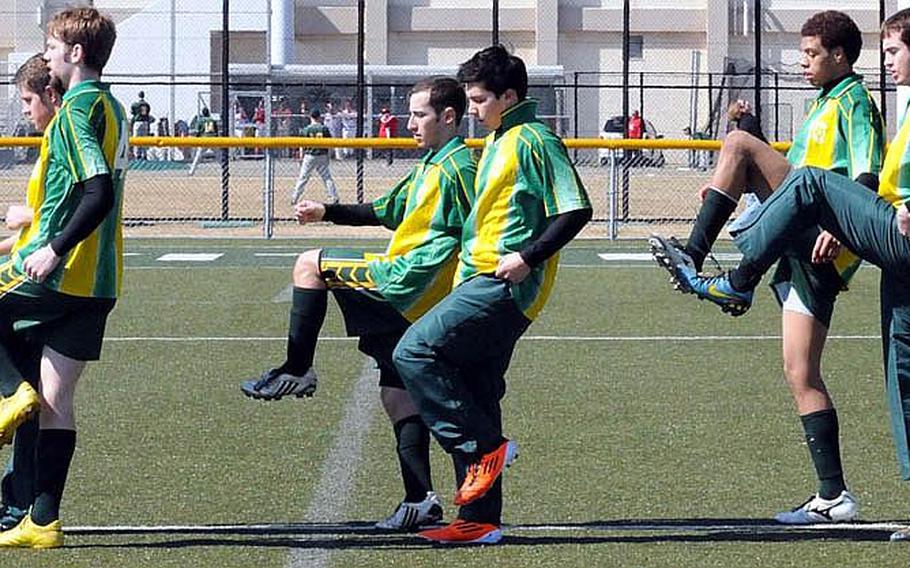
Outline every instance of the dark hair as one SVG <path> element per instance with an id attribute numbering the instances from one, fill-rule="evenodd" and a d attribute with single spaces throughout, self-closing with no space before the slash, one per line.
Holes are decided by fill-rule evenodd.
<path id="1" fill-rule="evenodd" d="M 70 8 L 57 13 L 47 25 L 47 34 L 68 45 L 80 44 L 84 50 L 85 56 L 84 62 L 86 66 L 100 73 L 109 59 L 116 37 L 115 25 L 112 19 L 93 8 Z"/>
<path id="2" fill-rule="evenodd" d="M 138 93 L 138 97 L 141 99 L 145 97 L 145 95 L 144 91 L 139 91 Z"/>
<path id="3" fill-rule="evenodd" d="M 910 7 L 897 12 L 886 19 L 882 25 L 881 37 L 884 38 L 894 32 L 900 33 L 900 40 L 906 45 L 910 46 Z"/>
<path id="4" fill-rule="evenodd" d="M 317 109 L 313 109 L 310 113 L 310 117 L 314 119 L 318 119 L 322 116 L 321 115 L 320 111 Z"/>
<path id="5" fill-rule="evenodd" d="M 524 100 L 527 94 L 528 79 L 525 64 L 519 57 L 510 54 L 502 45 L 495 45 L 477 52 L 467 61 L 460 65 L 457 75 L 458 81 L 462 83 L 479 83 L 499 97 L 509 89 L 515 90 L 519 101 Z"/>
<path id="6" fill-rule="evenodd" d="M 855 22 L 848 15 L 838 11 L 830 10 L 817 13 L 810 17 L 803 25 L 800 34 L 804 37 L 816 36 L 820 38 L 822 46 L 829 51 L 837 47 L 842 47 L 851 66 L 858 60 L 862 47 L 862 35 Z"/>
<path id="7" fill-rule="evenodd" d="M 465 92 L 460 83 L 451 77 L 432 77 L 419 81 L 411 90 L 409 95 L 427 91 L 430 96 L 430 104 L 437 115 L 441 115 L 448 106 L 455 110 L 456 125 L 460 124 L 461 120 L 464 115 L 467 104 Z"/>
<path id="8" fill-rule="evenodd" d="M 42 54 L 37 54 L 30 57 L 16 72 L 14 79 L 14 84 L 18 87 L 26 89 L 43 97 L 45 88 L 49 86 L 60 96 L 64 94 L 64 89 L 59 79 L 52 78 Z"/>

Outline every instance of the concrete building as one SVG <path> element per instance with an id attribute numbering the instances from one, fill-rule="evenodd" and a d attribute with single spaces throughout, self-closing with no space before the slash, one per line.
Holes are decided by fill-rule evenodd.
<path id="1" fill-rule="evenodd" d="M 665 135 L 678 138 L 686 125 L 703 129 L 711 123 L 710 109 L 716 111 L 738 87 L 720 78 L 730 68 L 747 73 L 754 58 L 751 0 L 633 0 L 630 24 L 632 85 L 643 82 L 647 87 L 631 90 L 631 108 L 640 110 Z M 594 137 L 606 119 L 621 112 L 622 0 L 500 0 L 500 40 L 528 63 L 536 84 L 555 86 L 545 102 L 545 113 L 564 116 L 560 124 L 565 133 Z M 115 93 L 127 106 L 143 89 L 155 115 L 188 120 L 204 104 L 219 112 L 222 0 L 83 0 L 116 17 L 119 40 L 105 74 L 115 85 Z M 340 0 L 232 0 L 230 4 L 231 76 L 238 92 L 265 92 L 265 80 L 270 76 L 276 88 L 351 84 L 356 60 L 357 2 Z M 366 0 L 365 57 L 371 82 L 406 84 L 418 75 L 451 71 L 475 51 L 491 43 L 490 0 Z M 764 97 L 765 123 L 772 137 L 788 138 L 803 116 L 805 102 L 814 95 L 787 73 L 798 73 L 799 28 L 809 15 L 831 4 L 790 0 L 764 0 L 762 19 L 763 68 L 779 72 L 776 92 L 771 78 Z M 42 25 L 52 13 L 72 0 L 4 0 L 0 16 L 0 59 L 10 74 L 27 55 L 43 49 Z M 878 50 L 878 3 L 867 0 L 842 0 L 836 8 L 850 13 L 864 32 L 865 48 L 858 65 L 877 86 Z M 14 98 L 4 89 L 1 95 L 3 129 L 9 133 L 18 113 Z M 392 90 L 370 96 L 371 104 Z M 894 12 L 896 3 L 889 0 L 886 12 Z"/>

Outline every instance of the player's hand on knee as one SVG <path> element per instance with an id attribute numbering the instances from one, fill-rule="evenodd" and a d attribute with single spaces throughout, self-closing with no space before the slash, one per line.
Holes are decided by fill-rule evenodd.
<path id="1" fill-rule="evenodd" d="M 840 252 L 842 246 L 837 239 L 827 231 L 822 231 L 817 238 L 812 252 L 811 261 L 817 264 L 830 262 L 834 260 Z"/>
<path id="2" fill-rule="evenodd" d="M 495 274 L 497 278 L 507 280 L 513 283 L 520 283 L 530 274 L 531 268 L 524 260 L 519 253 L 510 253 L 500 258 Z"/>
<path id="3" fill-rule="evenodd" d="M 25 258 L 23 265 L 26 275 L 33 281 L 38 283 L 43 282 L 59 263 L 61 259 L 53 250 L 49 244 L 40 248 Z"/>
<path id="4" fill-rule="evenodd" d="M 318 202 L 307 200 L 302 200 L 293 206 L 298 223 L 303 224 L 313 222 L 318 222 L 323 220 L 325 213 L 325 208 L 324 204 Z"/>
<path id="5" fill-rule="evenodd" d="M 897 224 L 899 232 L 906 237 L 910 237 L 910 211 L 905 203 L 902 207 L 898 208 L 897 215 Z"/>

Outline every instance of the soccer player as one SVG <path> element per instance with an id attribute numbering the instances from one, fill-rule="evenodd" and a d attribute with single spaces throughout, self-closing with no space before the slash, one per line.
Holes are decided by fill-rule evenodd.
<path id="1" fill-rule="evenodd" d="M 699 275 L 683 264 L 676 265 L 676 274 L 697 297 L 704 297 L 711 286 L 742 294 L 750 292 L 776 259 L 783 256 L 802 232 L 815 225 L 822 227 L 860 257 L 881 268 L 881 303 L 883 350 L 887 392 L 893 433 L 902 477 L 910 481 L 910 319 L 910 167 L 910 121 L 906 116 L 886 155 L 877 196 L 852 180 L 833 172 L 811 167 L 794 170 L 767 201 L 756 218 L 736 235 L 737 245 L 743 253 L 743 259 L 738 267 L 722 275 L 712 277 Z M 889 17 L 883 24 L 882 32 L 885 66 L 897 85 L 910 85 L 910 10 L 904 9 Z M 910 540 L 910 528 L 893 533 L 892 540 Z"/>
<path id="2" fill-rule="evenodd" d="M 66 89 L 61 109 L 49 124 L 43 136 L 38 169 L 41 176 L 34 220 L 14 249 L 10 261 L 0 267 L 0 322 L 4 329 L 26 330 L 44 344 L 39 378 L 41 398 L 11 361 L 12 344 L 0 335 L 0 442 L 7 443 L 21 422 L 40 409 L 34 505 L 17 526 L 0 534 L 0 547 L 49 548 L 63 546 L 63 533 L 58 511 L 75 446 L 74 389 L 86 361 L 99 358 L 106 320 L 119 292 L 122 274 L 121 204 L 123 183 L 128 156 L 128 122 L 124 109 L 99 79 L 116 40 L 114 21 L 90 7 L 63 10 L 49 22 L 45 58 L 52 77 L 59 79 Z"/>
<path id="3" fill-rule="evenodd" d="M 450 291 L 463 223 L 471 206 L 476 168 L 472 155 L 457 132 L 467 104 L 462 86 L 452 78 L 432 78 L 420 82 L 410 91 L 408 127 L 419 147 L 429 151 L 392 190 L 371 203 L 358 205 L 324 204 L 303 200 L 294 208 L 299 223 L 326 221 L 344 225 L 382 225 L 395 231 L 384 255 L 344 249 L 309 250 L 298 257 L 295 267 L 286 361 L 278 367 L 265 371 L 259 379 L 245 382 L 241 388 L 247 396 L 274 401 L 288 395 L 312 395 L 318 381 L 312 368 L 318 335 L 326 313 L 327 289 L 331 289 L 342 310 L 348 334 L 359 337 L 359 349 L 376 360 L 380 371 L 380 398 L 393 426 L 405 492 L 404 499 L 391 516 L 375 525 L 382 529 L 411 530 L 441 520 L 443 511 L 430 481 L 429 434 L 392 362 L 392 351 L 406 328 Z"/>
<path id="4" fill-rule="evenodd" d="M 480 51 L 459 67 L 458 80 L 465 84 L 470 111 L 489 131 L 477 169 L 475 204 L 464 225 L 454 290 L 408 329 L 394 351 L 394 363 L 430 431 L 453 460 L 458 488 L 454 504 L 461 506 L 457 519 L 446 527 L 421 531 L 420 536 L 439 543 L 494 543 L 501 540 L 502 470 L 514 457 L 518 448 L 503 436 L 500 401 L 505 392 L 504 376 L 515 344 L 545 304 L 555 281 L 559 250 L 575 236 L 593 215 L 590 201 L 560 139 L 536 117 L 536 102 L 527 98 L 527 73 L 523 61 L 497 45 Z"/>
<path id="5" fill-rule="evenodd" d="M 310 147 L 304 150 L 298 177 L 291 195 L 291 205 L 297 204 L 314 169 L 321 177 L 332 204 L 337 204 L 339 200 L 337 189 L 330 171 L 329 148 L 314 148 Z M 310 113 L 311 123 L 303 129 L 301 136 L 311 138 L 330 138 L 331 134 L 329 128 L 323 124 L 323 120 L 319 110 L 315 109 Z"/>
<path id="6" fill-rule="evenodd" d="M 685 262 L 698 272 L 717 235 L 733 211 L 741 194 L 752 189 L 763 201 L 780 185 L 792 167 L 811 166 L 826 169 L 854 179 L 872 191 L 876 190 L 883 151 L 883 122 L 873 99 L 852 67 L 860 52 L 863 38 L 855 23 L 842 12 L 826 11 L 811 16 L 801 29 L 802 64 L 807 81 L 821 89 L 785 160 L 755 136 L 733 131 L 725 141 L 710 185 L 703 192 L 704 200 L 685 248 L 656 236 L 651 241 L 659 261 L 673 273 L 675 262 Z M 827 233 L 810 226 L 781 259 L 771 285 L 782 310 L 783 364 L 785 376 L 796 404 L 818 480 L 818 492 L 792 510 L 778 513 L 774 518 L 781 523 L 802 524 L 847 521 L 857 517 L 858 505 L 845 484 L 839 445 L 839 425 L 836 411 L 821 374 L 821 360 L 837 294 L 847 286 L 860 261 Z M 751 306 L 751 295 L 717 293 L 708 298 L 736 316 Z M 730 227 L 733 233 L 761 208 L 749 210 Z"/>
<path id="7" fill-rule="evenodd" d="M 25 515 L 33 500 L 35 473 L 35 454 L 38 432 L 38 418 L 32 418 L 18 428 L 15 434 L 13 452 L 0 485 L 0 531 L 9 529 L 17 525 Z M 32 123 L 36 131 L 43 132 L 59 107 L 63 94 L 62 85 L 51 77 L 42 55 L 38 54 L 28 59 L 17 71 L 14 78 L 14 83 L 19 91 L 23 116 Z M 0 254 L 9 255 L 17 241 L 31 223 L 33 216 L 31 205 L 35 205 L 40 177 L 40 169 L 36 167 L 29 181 L 26 205 L 13 205 L 9 207 L 6 216 L 7 229 L 17 232 L 0 242 Z M 22 374 L 33 381 L 32 387 L 36 386 L 40 370 L 41 348 L 33 342 L 23 342 L 19 354 Z"/>

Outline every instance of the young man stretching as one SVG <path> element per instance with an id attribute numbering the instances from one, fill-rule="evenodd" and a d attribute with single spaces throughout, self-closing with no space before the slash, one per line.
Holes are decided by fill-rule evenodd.
<path id="1" fill-rule="evenodd" d="M 443 510 L 432 488 L 429 455 L 429 434 L 391 361 L 392 351 L 406 328 L 450 291 L 462 227 L 473 200 L 473 186 L 476 169 L 471 153 L 457 134 L 467 101 L 459 83 L 452 78 L 435 78 L 419 82 L 410 93 L 408 127 L 419 147 L 429 152 L 392 190 L 370 204 L 352 205 L 322 204 L 304 200 L 294 207 L 299 223 L 327 221 L 345 225 L 383 225 L 395 231 L 384 255 L 341 249 L 309 250 L 298 257 L 295 267 L 286 361 L 278 367 L 265 371 L 259 379 L 244 382 L 241 388 L 247 396 L 274 401 L 288 395 L 312 395 L 316 387 L 316 375 L 312 368 L 318 335 L 326 313 L 327 289 L 331 289 L 343 312 L 348 335 L 360 337 L 359 349 L 376 360 L 380 370 L 380 398 L 393 426 L 406 497 L 391 516 L 377 524 L 377 528 L 409 530 L 441 520 Z"/>
<path id="2" fill-rule="evenodd" d="M 75 446 L 74 390 L 86 361 L 99 358 L 106 320 L 119 292 L 122 274 L 121 204 L 123 183 L 128 157 L 128 122 L 125 111 L 99 79 L 116 40 L 114 21 L 91 8 L 74 8 L 58 13 L 49 23 L 45 56 L 51 76 L 61 81 L 66 90 L 60 112 L 51 120 L 43 136 L 38 168 L 42 176 L 35 217 L 6 264 L 0 267 L 0 322 L 5 330 L 26 331 L 44 345 L 39 379 L 41 399 L 10 360 L 10 343 L 0 338 L 0 443 L 8 443 L 18 426 L 40 408 L 34 506 L 17 526 L 0 534 L 0 547 L 56 548 L 64 543 L 59 513 L 60 503 Z"/>
<path id="3" fill-rule="evenodd" d="M 696 296 L 704 299 L 710 288 L 720 288 L 738 294 L 749 294 L 763 275 L 794 243 L 804 231 L 816 225 L 826 230 L 861 258 L 881 267 L 881 305 L 883 350 L 887 393 L 893 433 L 902 477 L 910 481 L 910 316 L 910 174 L 910 122 L 906 114 L 903 123 L 890 146 L 882 169 L 878 195 L 868 191 L 850 179 L 832 172 L 810 167 L 793 171 L 767 201 L 758 214 L 735 238 L 744 258 L 738 267 L 725 274 L 713 277 L 698 275 L 692 268 L 680 263 L 675 266 L 676 277 Z M 883 25 L 882 33 L 886 67 L 897 85 L 910 85 L 910 10 L 905 9 L 888 18 Z M 893 533 L 892 540 L 910 540 L 910 528 Z"/>
<path id="4" fill-rule="evenodd" d="M 420 532 L 423 537 L 439 543 L 495 543 L 501 539 L 502 469 L 515 457 L 516 445 L 503 437 L 500 402 L 505 392 L 504 376 L 516 342 L 544 306 L 556 277 L 559 250 L 577 234 L 592 215 L 590 201 L 560 139 L 536 118 L 536 102 L 527 98 L 527 75 L 524 63 L 498 45 L 479 51 L 459 68 L 458 78 L 466 87 L 470 113 L 490 130 L 478 167 L 475 204 L 464 225 L 454 290 L 408 329 L 395 350 L 394 362 L 425 423 L 454 462 L 458 488 L 454 504 L 461 506 L 457 519 L 446 527 Z"/>
<path id="5" fill-rule="evenodd" d="M 725 141 L 710 185 L 703 192 L 705 198 L 685 248 L 656 236 L 651 241 L 659 262 L 672 271 L 674 262 L 688 262 L 697 272 L 743 191 L 755 191 L 763 202 L 780 185 L 792 167 L 814 166 L 845 175 L 875 191 L 883 153 L 883 123 L 872 97 L 852 68 L 862 46 L 862 35 L 854 22 L 842 12 L 828 11 L 812 15 L 801 29 L 802 64 L 807 81 L 820 89 L 786 159 L 757 139 L 745 133 L 732 132 Z M 782 310 L 782 340 L 784 373 L 796 404 L 818 480 L 817 493 L 792 510 L 778 513 L 774 519 L 787 524 L 821 523 L 853 520 L 858 513 L 858 505 L 845 483 L 839 445 L 839 423 L 836 410 L 821 375 L 821 360 L 837 294 L 846 287 L 860 263 L 850 251 L 841 248 L 830 234 L 811 227 L 798 238 L 779 263 L 771 284 Z M 751 295 L 715 293 L 710 299 L 735 316 L 744 312 L 751 303 Z M 732 233 L 762 206 L 747 211 L 731 228 Z"/>

